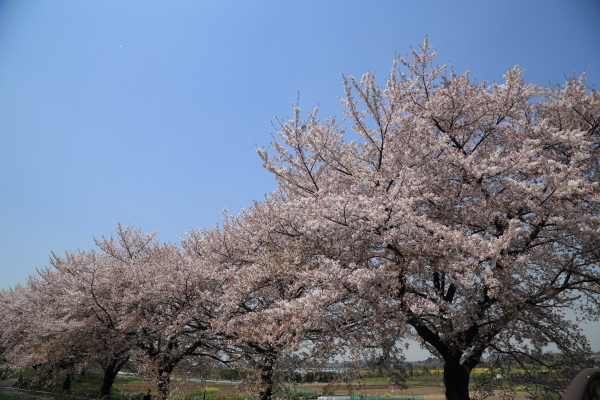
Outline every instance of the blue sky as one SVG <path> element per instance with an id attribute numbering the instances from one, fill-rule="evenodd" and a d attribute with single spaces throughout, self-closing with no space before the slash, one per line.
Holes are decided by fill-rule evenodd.
<path id="1" fill-rule="evenodd" d="M 458 73 L 469 69 L 478 80 L 500 80 L 501 73 L 518 63 L 527 70 L 525 79 L 540 84 L 560 84 L 568 76 L 586 71 L 589 84 L 600 83 L 600 0 L 429 0 L 211 1 L 160 1 L 0 0 L 0 288 L 25 283 L 28 275 L 47 265 L 49 253 L 92 249 L 94 236 L 110 235 L 117 223 L 158 231 L 161 239 L 175 242 L 191 227 L 212 228 L 225 207 L 236 213 L 275 189 L 275 181 L 262 167 L 254 148 L 268 145 L 275 130 L 271 124 L 274 116 L 289 116 L 300 91 L 300 107 L 308 111 L 320 104 L 322 116 L 340 115 L 341 73 L 359 76 L 370 69 L 383 78 L 389 73 L 393 57 L 421 44 L 426 34 L 438 52 L 438 63 L 450 63 Z M 590 334 L 595 350 L 600 350 L 600 335 Z"/>

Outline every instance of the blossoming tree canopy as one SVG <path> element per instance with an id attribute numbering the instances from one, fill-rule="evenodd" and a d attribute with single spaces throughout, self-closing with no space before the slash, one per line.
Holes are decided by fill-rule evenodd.
<path id="1" fill-rule="evenodd" d="M 297 242 L 317 244 L 311 250 L 323 269 L 328 269 L 338 288 L 370 302 L 371 308 L 364 320 L 389 320 L 392 316 L 446 363 L 444 374 L 448 399 L 468 399 L 469 374 L 487 352 L 534 355 L 551 342 L 575 360 L 590 351 L 587 341 L 575 324 L 564 318 L 563 310 L 567 305 L 586 319 L 598 314 L 600 247 L 600 199 L 598 162 L 600 149 L 600 94 L 587 86 L 584 77 L 567 79 L 565 86 L 548 88 L 526 83 L 518 66 L 506 71 L 503 83 L 474 82 L 467 73 L 459 74 L 433 64 L 435 55 L 426 40 L 418 52 L 413 50 L 411 60 L 398 57 L 384 88 L 379 86 L 373 73 L 366 73 L 358 83 L 352 76 L 345 77 L 344 124 L 334 118 L 320 122 L 316 111 L 303 121 L 297 108 L 294 119 L 282 124 L 280 139 L 273 142 L 274 156 L 259 148 L 265 167 L 279 179 L 278 195 L 269 200 L 284 203 L 286 224 L 276 221 L 272 231 L 302 239 Z"/>
<path id="2" fill-rule="evenodd" d="M 239 216 L 226 218 L 222 226 L 209 230 L 191 230 L 181 244 L 190 253 L 206 261 L 223 267 L 223 274 L 227 273 L 226 288 L 222 294 L 218 329 L 230 339 L 225 350 L 230 361 L 236 360 L 238 365 L 253 370 L 260 385 L 260 400 L 270 400 L 278 381 L 277 377 L 282 363 L 290 362 L 288 356 L 296 352 L 309 340 L 314 347 L 314 336 L 323 332 L 323 319 L 318 317 L 325 301 L 332 297 L 323 295 L 313 285 L 307 293 L 305 283 L 308 279 L 302 252 L 287 243 L 290 238 L 279 235 L 274 236 L 270 234 L 273 218 L 281 217 L 277 203 L 257 204 L 250 210 L 244 210 Z M 295 262 L 287 262 L 292 257 Z"/>
<path id="3" fill-rule="evenodd" d="M 103 238 L 95 241 L 102 252 L 71 252 L 62 257 L 54 255 L 50 260 L 55 270 L 38 271 L 46 285 L 32 285 L 32 279 L 27 289 L 43 296 L 58 321 L 66 320 L 72 325 L 63 329 L 82 339 L 87 347 L 86 360 L 94 359 L 103 366 L 105 374 L 105 391 L 109 391 L 117 371 L 132 355 L 145 363 L 140 367 L 154 373 L 158 386 L 158 398 L 168 398 L 170 375 L 177 364 L 188 356 L 210 356 L 219 349 L 220 336 L 212 332 L 211 325 L 216 316 L 218 290 L 221 286 L 221 273 L 212 265 L 192 256 L 173 244 L 159 242 L 154 233 L 145 235 L 139 230 L 118 225 L 115 237 Z M 97 344 L 96 349 L 91 349 L 91 344 Z M 66 339 L 64 333 L 59 339 Z"/>

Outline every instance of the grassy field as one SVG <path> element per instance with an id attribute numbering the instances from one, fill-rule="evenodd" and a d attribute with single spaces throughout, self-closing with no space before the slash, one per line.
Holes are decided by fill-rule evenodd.
<path id="1" fill-rule="evenodd" d="M 287 391 L 277 393 L 276 397 L 288 400 L 308 400 L 322 394 L 351 395 L 393 398 L 415 396 L 422 396 L 424 400 L 445 400 L 442 371 L 436 370 L 430 370 L 428 374 L 416 374 L 407 380 L 405 390 L 391 385 L 384 377 L 355 379 L 349 382 L 315 383 L 304 383 L 289 386 Z M 257 400 L 256 394 L 259 389 L 253 385 L 238 385 L 223 383 L 197 383 L 174 380 L 171 383 L 171 397 L 175 400 Z M 156 394 L 157 388 L 149 382 L 131 376 L 119 375 L 114 383 L 112 395 L 139 400 L 147 389 L 151 389 L 152 394 Z M 98 374 L 88 373 L 84 375 L 77 374 L 72 380 L 72 390 L 79 393 L 98 394 L 102 381 Z M 516 400 L 525 400 L 528 388 L 518 386 Z M 474 375 L 489 373 L 486 369 L 481 368 L 474 371 Z M 3 396 L 0 400 L 13 400 Z"/>

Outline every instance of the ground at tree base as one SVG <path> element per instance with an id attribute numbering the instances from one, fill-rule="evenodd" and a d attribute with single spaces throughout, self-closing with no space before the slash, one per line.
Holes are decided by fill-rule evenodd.
<path id="1" fill-rule="evenodd" d="M 418 386 L 416 387 L 412 387 L 404 391 L 398 392 L 404 394 L 409 394 L 422 395 L 424 400 L 445 400 L 444 387 L 422 386 Z M 523 391 L 521 392 L 516 392 L 515 395 L 514 400 L 528 400 L 528 392 Z M 500 392 L 495 392 L 494 396 L 487 397 L 486 400 L 501 400 L 502 398 Z M 475 394 L 471 392 L 471 399 L 475 399 Z"/>
<path id="2" fill-rule="evenodd" d="M 423 396 L 423 400 L 445 400 L 445 387 L 442 385 L 410 385 L 406 390 L 390 389 L 389 385 L 367 385 L 360 387 L 353 385 L 344 385 L 337 388 L 331 386 L 325 383 L 315 383 L 306 385 L 299 385 L 298 389 L 318 392 L 322 392 L 324 388 L 333 388 L 335 395 L 343 395 L 351 393 L 359 395 L 388 397 Z M 148 388 L 152 388 L 154 393 L 157 389 L 146 382 L 136 382 L 117 385 L 117 387 L 128 392 L 143 392 Z M 173 393 L 189 393 L 201 390 L 201 384 L 193 383 L 173 382 Z M 215 384 L 210 386 L 220 389 L 218 391 L 227 392 L 234 394 L 239 389 L 232 385 Z M 529 400 L 527 391 L 520 391 L 515 393 L 514 400 Z M 503 400 L 501 393 L 497 390 L 494 395 L 486 398 L 486 400 Z M 472 391 L 470 399 L 475 399 L 476 395 Z"/>
<path id="3" fill-rule="evenodd" d="M 423 396 L 423 400 L 445 400 L 445 387 L 433 385 L 411 385 L 408 389 L 402 390 L 395 389 L 392 392 L 387 385 L 370 385 L 367 387 L 362 387 L 361 390 L 353 390 L 354 394 L 369 396 L 395 397 L 412 396 L 410 395 Z M 529 400 L 528 396 L 528 392 L 523 391 L 515 392 L 514 400 Z M 326 384 L 312 384 L 308 386 L 299 386 L 302 388 L 317 390 Z M 503 400 L 500 392 L 496 391 L 493 396 L 487 397 L 486 400 Z M 346 386 L 335 391 L 336 395 L 349 393 Z M 471 399 L 476 399 L 475 393 L 471 393 Z"/>

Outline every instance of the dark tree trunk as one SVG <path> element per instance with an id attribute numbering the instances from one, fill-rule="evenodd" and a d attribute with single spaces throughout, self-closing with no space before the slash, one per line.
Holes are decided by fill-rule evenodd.
<path id="1" fill-rule="evenodd" d="M 260 400 L 272 400 L 273 390 L 274 380 L 273 382 L 274 372 L 274 357 L 268 357 L 264 365 L 262 366 L 261 371 L 260 380 L 261 378 L 261 389 L 259 395 Z"/>
<path id="2" fill-rule="evenodd" d="M 470 400 L 469 393 L 469 387 L 470 371 L 463 367 L 460 363 L 460 358 L 445 359 L 443 375 L 446 391 L 446 400 Z"/>
<path id="3" fill-rule="evenodd" d="M 62 389 L 65 390 L 70 391 L 71 389 L 71 373 L 68 373 L 65 378 L 62 385 Z"/>
<path id="4" fill-rule="evenodd" d="M 476 325 L 471 326 L 464 334 L 457 334 L 455 341 L 449 340 L 443 341 L 438 334 L 429 329 L 417 316 L 413 315 L 409 320 L 411 324 L 421 338 L 435 348 L 444 359 L 444 367 L 443 376 L 446 392 L 446 400 L 470 400 L 469 391 L 469 386 L 470 374 L 472 370 L 480 361 L 481 356 L 485 350 L 489 341 L 500 331 L 491 331 L 486 334 L 486 338 L 487 342 L 471 349 L 471 354 L 461 363 L 461 359 L 465 353 L 456 349 L 456 344 L 460 343 L 463 347 L 471 345 L 474 339 L 478 334 L 479 327 Z M 449 346 L 452 342 L 453 346 Z"/>
<path id="5" fill-rule="evenodd" d="M 103 371 L 103 381 L 100 390 L 101 396 L 109 396 L 115 379 L 118 373 L 128 360 L 130 358 L 126 357 L 127 358 L 121 358 L 113 359 L 108 365 L 104 366 Z"/>
<path id="6" fill-rule="evenodd" d="M 112 386 L 117 375 L 118 371 L 117 372 L 109 371 L 105 371 L 103 377 L 103 381 L 100 390 L 100 394 L 103 396 L 109 396 L 112 388 Z"/>
<path id="7" fill-rule="evenodd" d="M 170 393 L 169 387 L 170 385 L 170 379 L 171 373 L 174 367 L 174 363 L 173 365 L 168 365 L 159 367 L 158 372 L 158 391 L 157 395 L 156 400 L 167 400 Z"/>

